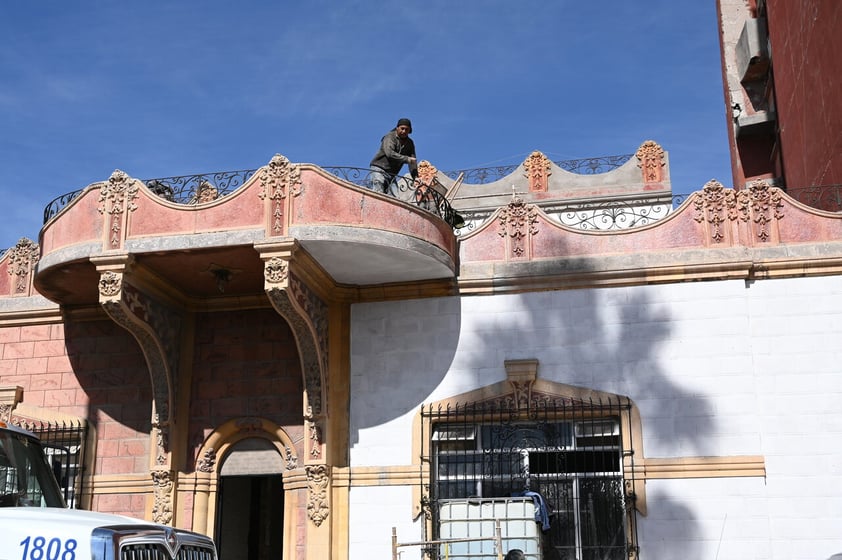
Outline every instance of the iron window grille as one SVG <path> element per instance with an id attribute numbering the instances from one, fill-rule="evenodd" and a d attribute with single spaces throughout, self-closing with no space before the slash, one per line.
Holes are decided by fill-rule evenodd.
<path id="1" fill-rule="evenodd" d="M 630 404 L 619 399 L 615 402 L 584 402 L 565 399 L 551 399 L 542 403 L 533 402 L 527 410 L 516 409 L 510 400 L 442 407 L 433 405 L 421 410 L 427 422 L 429 448 L 423 460 L 429 461 L 430 477 L 428 513 L 432 521 L 433 539 L 439 538 L 438 508 L 444 501 L 532 496 L 536 505 L 536 521 L 540 526 L 542 558 L 557 560 L 621 560 L 635 555 L 636 530 L 633 494 L 627 496 L 624 478 L 624 457 L 632 455 L 632 449 L 624 449 L 623 425 L 628 423 Z"/>

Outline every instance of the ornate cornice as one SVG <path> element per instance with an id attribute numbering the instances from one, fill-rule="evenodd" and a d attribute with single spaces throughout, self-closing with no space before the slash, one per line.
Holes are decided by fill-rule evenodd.
<path id="1" fill-rule="evenodd" d="M 638 161 L 638 167 L 641 168 L 644 182 L 649 183 L 662 181 L 663 177 L 663 168 L 665 165 L 665 153 L 662 147 L 652 140 L 646 140 L 638 149 L 635 155 Z"/>
<path id="2" fill-rule="evenodd" d="M 261 186 L 258 196 L 262 199 L 271 202 L 271 222 L 270 227 L 272 235 L 282 235 L 284 231 L 284 201 L 288 193 L 298 197 L 300 193 L 300 166 L 290 163 L 286 157 L 276 154 L 265 167 L 260 170 L 259 178 Z"/>
<path id="3" fill-rule="evenodd" d="M 137 207 L 134 202 L 137 197 L 138 187 L 137 181 L 131 178 L 125 173 L 119 170 L 115 170 L 109 179 L 100 186 L 98 211 L 104 215 L 110 216 L 109 225 L 109 242 L 112 249 L 120 246 L 122 235 L 124 214 L 128 211 L 134 211 Z"/>
<path id="4" fill-rule="evenodd" d="M 509 254 L 514 258 L 530 258 L 530 237 L 538 233 L 537 220 L 537 207 L 526 203 L 520 197 L 513 195 L 512 200 L 505 208 L 501 209 L 498 218 L 500 228 L 498 234 L 510 241 Z"/>
<path id="5" fill-rule="evenodd" d="M 330 513 L 330 507 L 328 497 L 328 489 L 330 481 L 330 468 L 326 465 L 310 465 L 305 467 L 308 487 L 308 492 L 307 511 L 309 519 L 318 527 L 324 522 Z"/>
<path id="6" fill-rule="evenodd" d="M 14 278 L 13 289 L 15 293 L 25 293 L 29 287 L 31 274 L 39 259 L 40 253 L 40 249 L 38 244 L 26 238 L 21 238 L 15 246 L 8 251 L 9 259 L 8 274 Z"/>
<path id="7" fill-rule="evenodd" d="M 548 180 L 551 173 L 551 161 L 541 151 L 533 151 L 522 164 L 525 170 L 525 175 L 529 180 L 530 192 L 544 192 L 548 191 Z"/>

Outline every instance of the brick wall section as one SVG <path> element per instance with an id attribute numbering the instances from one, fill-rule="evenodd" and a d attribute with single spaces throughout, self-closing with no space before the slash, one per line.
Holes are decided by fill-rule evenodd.
<path id="1" fill-rule="evenodd" d="M 282 426 L 293 436 L 301 433 L 303 384 L 299 357 L 293 335 L 285 320 L 272 309 L 197 314 L 196 321 L 195 354 L 190 411 L 190 432 L 193 461 L 204 439 L 218 426 L 235 417 L 252 416 L 266 418 Z M 301 457 L 304 451 L 298 448 L 297 452 Z"/>
<path id="2" fill-rule="evenodd" d="M 24 388 L 23 403 L 87 419 L 97 436 L 96 455 L 93 474 L 113 475 L 147 473 L 151 407 L 151 387 L 145 360 L 136 342 L 129 333 L 109 320 L 102 320 L 65 325 L 60 323 L 0 328 L 0 376 L 3 385 L 16 385 Z M 145 497 L 138 495 L 95 496 L 92 510 L 143 517 L 145 510 Z"/>
<path id="3" fill-rule="evenodd" d="M 137 343 L 129 333 L 109 320 L 73 323 L 67 327 L 67 350 L 77 384 L 76 405 L 83 410 L 97 430 L 97 447 L 95 473 L 105 475 L 148 473 L 149 441 L 152 405 L 152 390 L 146 361 Z M 142 509 L 133 514 L 143 516 Z M 74 374 L 69 374 L 67 379 L 74 380 Z"/>

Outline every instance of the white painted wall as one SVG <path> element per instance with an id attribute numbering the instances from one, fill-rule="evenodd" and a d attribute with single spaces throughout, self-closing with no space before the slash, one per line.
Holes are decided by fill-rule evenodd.
<path id="1" fill-rule="evenodd" d="M 355 305 L 352 310 L 351 359 L 351 461 L 353 466 L 410 465 L 412 420 L 421 403 L 445 398 L 505 379 L 504 360 L 536 358 L 540 378 L 630 396 L 641 410 L 645 457 L 764 455 L 768 479 L 736 479 L 652 481 L 647 482 L 649 517 L 640 519 L 641 558 L 673 558 L 671 551 L 680 551 L 683 559 L 823 559 L 842 550 L 842 301 L 842 277 L 756 281 L 726 281 L 421 300 Z M 352 525 L 377 523 L 366 508 L 351 507 Z M 413 507 L 408 492 L 405 503 L 389 505 L 407 523 Z M 356 497 L 373 490 L 353 488 Z M 382 527 L 371 534 L 388 534 Z"/>

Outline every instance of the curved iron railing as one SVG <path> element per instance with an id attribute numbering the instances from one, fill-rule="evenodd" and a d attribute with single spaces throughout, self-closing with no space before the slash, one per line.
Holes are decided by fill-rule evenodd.
<path id="1" fill-rule="evenodd" d="M 599 231 L 618 230 L 644 226 L 664 218 L 685 202 L 692 193 L 673 195 L 670 202 L 654 203 L 650 200 L 645 199 L 584 203 L 574 203 L 559 205 L 556 200 L 552 205 L 541 208 L 547 215 L 564 225 L 578 229 Z M 462 228 L 457 228 L 457 233 L 468 233 L 486 222 L 496 209 L 482 209 L 480 210 L 459 210 L 465 224 Z"/>
<path id="2" fill-rule="evenodd" d="M 152 192 L 169 201 L 181 204 L 195 204 L 202 201 L 208 201 L 228 195 L 244 184 L 258 170 L 247 170 L 227 171 L 141 180 Z M 50 201 L 44 211 L 44 224 L 48 221 L 82 193 L 84 189 L 80 189 L 64 194 Z M 207 196 L 207 200 L 202 200 L 202 196 Z"/>
<path id="3" fill-rule="evenodd" d="M 215 190 L 217 198 L 229 194 L 245 183 L 257 170 L 226 171 L 142 180 L 151 190 L 163 198 L 181 204 L 193 204 L 201 201 L 201 189 L 207 185 Z M 555 164 L 570 172 L 582 174 L 592 174 L 603 173 L 619 167 L 631 158 L 633 154 L 555 161 Z M 465 173 L 465 182 L 473 184 L 485 184 L 501 179 L 515 171 L 520 164 L 514 165 L 442 172 L 449 177 L 456 180 L 460 173 Z M 322 168 L 345 180 L 360 186 L 369 187 L 370 169 L 347 167 L 324 167 Z M 48 203 L 44 211 L 44 224 L 56 215 L 85 189 L 80 189 L 61 195 Z M 404 192 L 414 188 L 402 177 L 397 177 L 398 190 Z"/>
<path id="4" fill-rule="evenodd" d="M 791 187 L 785 188 L 785 192 L 792 198 L 803 204 L 815 208 L 833 212 L 837 212 L 842 211 L 842 185 L 838 184 L 828 185 L 804 187 Z"/>
<path id="5" fill-rule="evenodd" d="M 569 172 L 578 174 L 589 175 L 605 173 L 618 168 L 627 162 L 635 154 L 624 154 L 620 155 L 553 161 L 555 165 Z M 512 174 L 522 164 L 512 164 L 512 165 L 467 169 L 442 172 L 447 176 L 455 180 L 460 174 L 464 174 L 464 181 L 468 184 L 487 184 L 504 178 Z"/>
<path id="6" fill-rule="evenodd" d="M 456 229 L 464 226 L 462 216 L 452 208 L 451 204 L 439 190 L 423 185 L 416 185 L 412 178 L 404 176 L 393 176 L 389 185 L 389 193 L 397 198 L 409 203 L 413 203 L 426 210 L 439 216 Z M 344 180 L 365 188 L 372 189 L 372 174 L 371 169 L 346 167 L 322 167 L 322 169 Z"/>

